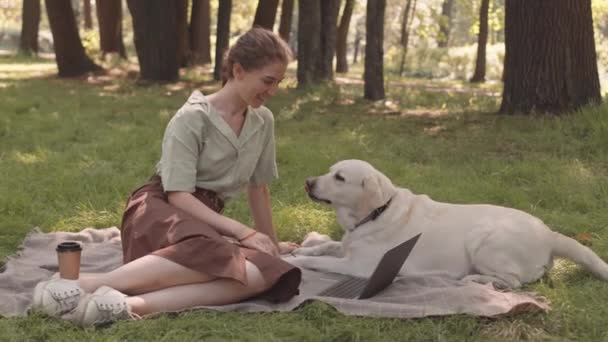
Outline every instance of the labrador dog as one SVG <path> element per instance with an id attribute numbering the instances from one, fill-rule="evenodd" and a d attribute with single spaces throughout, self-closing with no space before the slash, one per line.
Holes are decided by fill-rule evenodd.
<path id="1" fill-rule="evenodd" d="M 417 244 L 401 270 L 400 275 L 441 274 L 452 278 L 483 283 L 492 283 L 499 288 L 516 288 L 539 279 L 552 265 L 553 257 L 564 257 L 581 265 L 601 278 L 608 281 L 608 265 L 593 252 L 573 239 L 552 231 L 538 218 L 517 209 L 485 204 L 466 205 L 437 202 L 425 195 L 414 194 L 410 190 L 394 186 L 390 179 L 366 162 L 358 160 L 344 160 L 332 165 L 328 174 L 306 180 L 306 191 L 312 200 L 334 207 L 338 223 L 346 231 L 341 241 L 318 239 L 319 243 L 306 245 L 298 249 L 286 260 L 300 267 L 364 277 L 369 277 L 382 256 L 387 250 L 422 232 Z"/>

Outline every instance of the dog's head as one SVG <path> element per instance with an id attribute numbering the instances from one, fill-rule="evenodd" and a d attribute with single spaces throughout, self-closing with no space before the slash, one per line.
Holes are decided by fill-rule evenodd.
<path id="1" fill-rule="evenodd" d="M 330 167 L 330 171 L 324 175 L 307 179 L 305 189 L 312 200 L 330 205 L 336 209 L 339 221 L 343 224 L 347 223 L 345 229 L 352 229 L 355 223 L 367 216 L 375 209 L 385 204 L 396 193 L 396 188 L 387 177 L 367 162 L 359 160 L 343 160 Z"/>

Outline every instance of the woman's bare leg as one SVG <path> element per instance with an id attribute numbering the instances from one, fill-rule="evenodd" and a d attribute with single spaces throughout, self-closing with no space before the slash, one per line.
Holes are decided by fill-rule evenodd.
<path id="1" fill-rule="evenodd" d="M 268 287 L 264 280 L 262 275 L 257 267 L 248 261 L 246 261 L 246 268 L 248 284 L 244 285 L 235 280 L 222 278 L 200 283 L 170 287 L 136 296 L 128 297 L 126 300 L 133 312 L 139 315 L 144 315 L 152 313 L 177 311 L 196 306 L 207 305 L 219 305 L 235 303 L 253 296 L 265 291 Z"/>
<path id="2" fill-rule="evenodd" d="M 105 285 L 128 294 L 139 294 L 174 286 L 197 283 L 203 283 L 215 279 L 214 277 L 198 272 L 159 256 L 151 255 L 147 255 L 130 262 L 108 273 L 94 273 L 82 274 L 79 280 L 79 285 L 87 292 L 93 292 L 99 287 Z"/>

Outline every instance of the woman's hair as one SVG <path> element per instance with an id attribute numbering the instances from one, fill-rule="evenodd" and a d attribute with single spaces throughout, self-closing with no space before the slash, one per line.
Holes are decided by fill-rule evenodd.
<path id="1" fill-rule="evenodd" d="M 278 62 L 282 62 L 286 64 L 293 58 L 293 54 L 287 43 L 279 36 L 271 31 L 261 28 L 253 28 L 238 38 L 238 41 L 225 52 L 222 64 L 222 73 L 221 73 L 223 84 L 229 79 L 233 77 L 233 67 L 235 63 L 239 63 L 245 71 L 250 71 L 260 69 L 270 64 Z"/>

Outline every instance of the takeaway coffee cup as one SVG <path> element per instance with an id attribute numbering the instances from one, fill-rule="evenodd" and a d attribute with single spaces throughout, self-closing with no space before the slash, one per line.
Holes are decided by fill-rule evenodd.
<path id="1" fill-rule="evenodd" d="M 59 269 L 60 277 L 64 279 L 70 279 L 74 280 L 78 279 L 79 275 L 80 267 L 80 262 L 82 247 L 78 242 L 69 241 L 63 242 L 57 245 L 56 250 L 58 258 Z"/>

